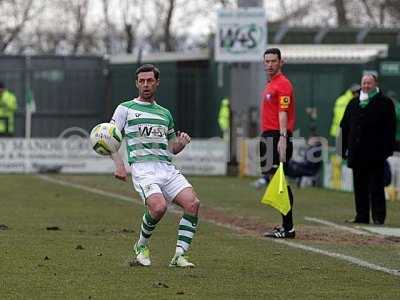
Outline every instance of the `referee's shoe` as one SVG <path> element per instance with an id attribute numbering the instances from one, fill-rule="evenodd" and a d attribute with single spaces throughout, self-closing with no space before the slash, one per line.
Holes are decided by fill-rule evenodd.
<path id="1" fill-rule="evenodd" d="M 295 238 L 295 231 L 293 227 L 291 230 L 286 230 L 281 226 L 275 226 L 272 231 L 265 232 L 263 235 L 264 237 L 273 238 L 282 238 L 280 239 L 289 238 Z"/>

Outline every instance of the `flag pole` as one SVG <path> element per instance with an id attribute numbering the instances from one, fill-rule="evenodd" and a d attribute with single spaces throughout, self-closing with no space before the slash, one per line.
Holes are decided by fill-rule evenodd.
<path id="1" fill-rule="evenodd" d="M 28 110 L 27 112 L 26 110 L 25 123 L 25 137 L 28 141 L 31 137 L 31 116 L 32 114 L 30 110 Z"/>
<path id="2" fill-rule="evenodd" d="M 31 57 L 29 56 L 25 56 L 25 84 L 24 88 L 25 88 L 24 92 L 25 98 L 25 150 L 26 148 L 25 155 L 25 173 L 30 173 L 32 169 L 31 166 L 31 160 L 30 155 L 31 157 L 30 149 L 29 145 L 31 136 L 32 117 L 32 113 L 31 100 L 32 102 L 31 85 Z"/>
<path id="3" fill-rule="evenodd" d="M 25 99 L 26 103 L 25 108 L 25 137 L 28 141 L 31 137 L 31 129 L 32 123 L 31 125 L 32 119 L 32 111 L 29 102 L 29 97 L 31 97 L 30 92 L 31 88 L 30 79 L 31 59 L 30 56 L 26 56 L 25 59 L 25 66 L 26 70 L 25 79 Z"/>

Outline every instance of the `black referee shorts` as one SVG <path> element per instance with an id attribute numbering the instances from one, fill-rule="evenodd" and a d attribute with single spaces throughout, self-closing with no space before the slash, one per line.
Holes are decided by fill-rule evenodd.
<path id="1" fill-rule="evenodd" d="M 276 130 L 272 131 L 268 131 L 262 132 L 260 140 L 260 163 L 261 171 L 263 175 L 273 175 L 279 166 L 280 161 L 278 152 L 277 147 L 280 136 L 280 131 Z M 293 152 L 292 134 L 288 134 L 287 141 L 286 158 L 286 162 L 284 162 L 284 169 L 286 169 L 287 162 L 291 159 Z"/>

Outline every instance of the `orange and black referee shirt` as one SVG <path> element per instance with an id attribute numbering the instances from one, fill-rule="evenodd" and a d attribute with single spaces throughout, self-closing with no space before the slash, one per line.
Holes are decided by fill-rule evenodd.
<path id="1" fill-rule="evenodd" d="M 280 130 L 279 121 L 279 111 L 286 111 L 288 116 L 287 131 L 293 132 L 295 124 L 295 101 L 292 84 L 282 73 L 278 73 L 268 82 L 262 94 L 260 113 L 261 113 L 261 121 L 260 123 L 261 131 Z"/>

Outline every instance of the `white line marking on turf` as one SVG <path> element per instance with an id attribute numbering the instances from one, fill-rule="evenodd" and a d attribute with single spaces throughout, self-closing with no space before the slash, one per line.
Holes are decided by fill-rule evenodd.
<path id="1" fill-rule="evenodd" d="M 70 187 L 71 187 L 89 192 L 103 196 L 106 196 L 127 202 L 129 202 L 138 204 L 142 203 L 140 201 L 132 197 L 125 196 L 117 194 L 86 186 L 61 180 L 57 179 L 51 178 L 48 176 L 42 175 L 38 175 L 36 176 L 42 179 L 42 180 L 58 184 L 63 186 Z"/>
<path id="2" fill-rule="evenodd" d="M 305 217 L 304 219 L 308 221 L 318 223 L 332 227 L 338 229 L 350 232 L 355 234 L 362 235 L 371 235 L 370 233 L 360 230 L 355 229 L 350 227 L 345 226 L 336 224 L 336 223 L 321 219 L 310 217 Z"/>
<path id="3" fill-rule="evenodd" d="M 346 261 L 356 265 L 374 270 L 383 272 L 391 275 L 400 276 L 400 270 L 397 270 L 384 267 L 350 256 L 338 253 L 332 252 L 293 242 L 281 239 L 267 239 L 270 241 L 286 245 L 295 248 L 331 257 Z M 137 204 L 140 204 L 140 201 L 134 198 L 121 195 L 93 188 L 78 184 L 72 183 L 42 175 L 37 175 L 40 179 L 57 184 L 82 190 L 104 196 L 110 197 L 114 199 L 120 200 Z M 227 228 L 233 230 L 239 231 L 243 231 L 243 228 L 236 226 L 228 224 L 217 222 L 210 219 L 206 219 L 207 222 L 212 223 L 221 227 Z M 172 208 L 172 212 L 176 213 L 178 211 Z"/>
<path id="4" fill-rule="evenodd" d="M 400 270 L 392 269 L 388 268 L 372 263 L 350 256 L 334 252 L 323 250 L 316 248 L 292 242 L 285 240 L 275 240 L 276 242 L 284 244 L 294 248 L 303 249 L 303 250 L 312 252 L 339 259 L 346 261 L 359 266 L 386 273 L 391 275 L 400 276 Z"/>
<path id="5" fill-rule="evenodd" d="M 297 243 L 282 239 L 272 239 L 272 238 L 267 240 L 286 245 L 295 248 L 335 258 L 349 262 L 356 265 L 374 270 L 383 272 L 387 273 L 391 275 L 400 276 L 400 270 L 392 269 L 384 267 L 350 256 L 334 252 L 323 250 L 313 247 Z M 212 220 L 206 220 L 210 223 L 229 229 L 239 231 L 243 231 L 243 228 L 236 226 L 228 224 L 216 222 Z"/>
<path id="6" fill-rule="evenodd" d="M 106 196 L 114 199 L 115 200 L 119 200 L 132 203 L 139 205 L 143 205 L 143 202 L 137 198 L 131 197 L 126 196 L 102 190 L 95 188 L 93 188 L 79 184 L 73 183 L 66 181 L 58 179 L 55 179 L 45 175 L 37 175 L 40 179 L 57 184 L 68 187 L 70 187 L 78 189 L 92 193 L 102 196 Z M 179 213 L 179 210 L 172 205 L 168 206 L 168 211 L 170 211 L 174 213 Z"/>

